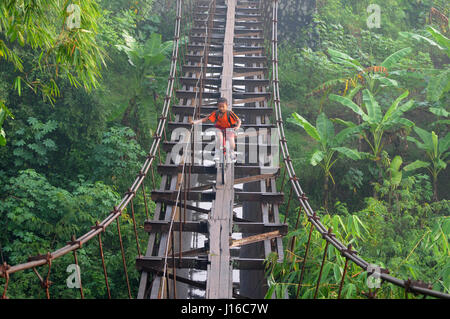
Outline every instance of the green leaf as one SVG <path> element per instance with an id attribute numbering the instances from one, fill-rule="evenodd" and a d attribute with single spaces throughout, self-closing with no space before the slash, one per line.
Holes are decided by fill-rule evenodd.
<path id="1" fill-rule="evenodd" d="M 392 125 L 400 125 L 406 127 L 411 127 L 415 126 L 415 123 L 405 118 L 403 118 L 397 117 L 393 119 L 392 118 L 390 122 L 386 123 L 387 128 L 388 127 Z"/>
<path id="2" fill-rule="evenodd" d="M 310 161 L 311 165 L 315 166 L 320 163 L 323 159 L 325 155 L 322 151 L 318 150 L 317 150 L 311 157 Z"/>
<path id="3" fill-rule="evenodd" d="M 390 167 L 391 175 L 391 183 L 395 186 L 401 185 L 400 184 L 400 183 L 402 179 L 402 173 L 400 169 L 400 167 L 402 163 L 403 162 L 401 157 L 399 156 L 395 156 L 391 163 Z"/>
<path id="4" fill-rule="evenodd" d="M 426 145 L 423 143 L 422 143 L 415 138 L 410 136 L 407 136 L 407 140 L 415 143 L 417 147 L 421 149 L 426 151 L 428 150 Z"/>
<path id="5" fill-rule="evenodd" d="M 431 136 L 432 136 L 433 148 L 434 155 L 437 159 L 438 155 L 438 144 L 439 142 L 438 137 L 434 131 L 432 131 Z"/>
<path id="6" fill-rule="evenodd" d="M 355 230 L 354 236 L 357 237 L 361 237 L 361 233 L 358 222 L 355 217 L 357 216 L 353 215 L 353 225 L 352 225 L 354 230 Z"/>
<path id="7" fill-rule="evenodd" d="M 364 69 L 357 64 L 354 63 L 348 60 L 338 58 L 334 58 L 333 61 L 337 63 L 341 64 L 350 68 L 356 69 L 359 72 L 364 72 Z M 355 61 L 357 62 L 356 59 Z"/>
<path id="8" fill-rule="evenodd" d="M 356 290 L 356 288 L 354 284 L 350 283 L 346 285 L 346 291 L 345 298 L 348 299 L 352 298 L 353 295 Z"/>
<path id="9" fill-rule="evenodd" d="M 376 79 L 381 82 L 384 86 L 391 87 L 398 87 L 398 82 L 395 80 L 391 79 L 381 76 L 377 76 Z"/>
<path id="10" fill-rule="evenodd" d="M 344 53 L 340 51 L 329 48 L 327 50 L 331 57 L 333 58 L 337 58 L 346 60 L 352 62 L 352 63 L 360 66 L 360 63 L 355 59 L 345 53 Z"/>
<path id="11" fill-rule="evenodd" d="M 324 281 L 327 279 L 329 272 L 330 271 L 332 266 L 334 266 L 330 263 L 327 263 L 323 268 L 323 272 L 322 277 Z"/>
<path id="12" fill-rule="evenodd" d="M 432 113 L 438 116 L 442 116 L 447 117 L 450 115 L 450 113 L 445 110 L 444 108 L 440 108 L 430 107 L 428 110 Z"/>
<path id="13" fill-rule="evenodd" d="M 349 99 L 353 99 L 354 97 L 360 90 L 363 86 L 362 85 L 358 83 L 356 87 L 350 90 L 350 91 L 347 95 L 347 96 Z"/>
<path id="14" fill-rule="evenodd" d="M 435 122 L 433 123 L 435 124 L 439 124 L 450 125 L 450 120 L 439 120 Z"/>
<path id="15" fill-rule="evenodd" d="M 403 168 L 403 170 L 408 172 L 409 171 L 418 170 L 416 169 L 424 168 L 430 166 L 430 163 L 418 160 L 417 160 L 412 163 L 407 165 Z"/>
<path id="16" fill-rule="evenodd" d="M 430 77 L 430 79 L 427 88 L 427 99 L 432 102 L 435 102 L 439 100 L 446 91 L 447 86 L 448 87 L 450 76 L 450 70 L 446 70 L 442 72 L 439 75 Z"/>
<path id="17" fill-rule="evenodd" d="M 444 48 L 434 41 L 426 37 L 422 36 L 421 35 L 409 32 L 399 32 L 399 35 L 403 37 L 413 39 L 419 41 L 425 41 L 429 44 L 433 46 L 435 46 L 442 50 L 444 49 Z"/>
<path id="18" fill-rule="evenodd" d="M 439 159 L 438 158 L 437 168 L 439 170 L 445 169 L 447 166 L 447 165 L 443 160 Z"/>
<path id="19" fill-rule="evenodd" d="M 403 162 L 401 156 L 396 155 L 394 158 L 391 162 L 390 168 L 394 171 L 399 171 L 400 167 Z"/>
<path id="20" fill-rule="evenodd" d="M 381 63 L 381 65 L 389 70 L 391 67 L 403 58 L 408 55 L 412 52 L 412 48 L 408 47 L 403 49 L 402 49 L 392 54 Z"/>
<path id="21" fill-rule="evenodd" d="M 427 26 L 426 29 L 433 37 L 436 42 L 447 50 L 445 51 L 450 58 L 450 39 L 449 39 L 442 34 L 437 30 L 430 26 Z"/>
<path id="22" fill-rule="evenodd" d="M 426 147 L 426 150 L 432 152 L 433 150 L 433 145 L 432 134 L 423 129 L 422 129 L 419 127 L 415 126 L 413 130 L 417 133 L 424 143 L 423 145 Z"/>
<path id="23" fill-rule="evenodd" d="M 5 146 L 6 144 L 6 135 L 4 130 L 2 129 L 4 128 L 0 128 L 0 146 Z"/>
<path id="24" fill-rule="evenodd" d="M 353 160 L 357 160 L 361 159 L 361 157 L 358 151 L 353 149 L 350 149 L 346 147 L 334 147 L 332 149 L 349 158 Z"/>
<path id="25" fill-rule="evenodd" d="M 357 217 L 359 216 L 353 215 L 354 219 L 356 219 L 359 224 L 363 227 L 366 232 L 369 232 L 368 228 L 367 228 L 363 222 Z"/>
<path id="26" fill-rule="evenodd" d="M 388 110 L 385 114 L 383 118 L 383 122 L 387 122 L 396 110 L 400 102 L 409 95 L 409 91 L 407 90 L 399 96 L 392 104 Z"/>
<path id="27" fill-rule="evenodd" d="M 294 112 L 292 115 L 295 122 L 291 122 L 300 126 L 305 129 L 305 130 L 311 137 L 320 142 L 320 136 L 317 131 L 317 129 L 313 126 L 304 118 L 300 115 L 298 113 Z"/>
<path id="28" fill-rule="evenodd" d="M 414 100 L 410 100 L 405 103 L 399 106 L 396 112 L 393 113 L 397 116 L 399 116 L 404 113 L 410 110 L 414 107 L 415 103 L 415 101 Z"/>
<path id="29" fill-rule="evenodd" d="M 355 127 L 349 127 L 342 130 L 335 136 L 333 143 L 333 145 L 342 145 L 348 139 L 353 135 L 361 131 L 361 127 L 357 126 L 353 126 Z"/>
<path id="30" fill-rule="evenodd" d="M 321 113 L 318 117 L 316 123 L 316 128 L 321 140 L 322 144 L 322 145 L 326 146 L 329 142 L 330 140 L 334 138 L 335 133 L 333 123 L 328 119 L 324 113 Z"/>
<path id="31" fill-rule="evenodd" d="M 332 121 L 336 123 L 341 124 L 347 127 L 356 127 L 357 125 L 350 121 L 346 121 L 338 118 L 333 118 Z"/>
<path id="32" fill-rule="evenodd" d="M 340 281 L 342 275 L 341 272 L 340 268 L 338 264 L 334 264 L 333 269 L 334 278 L 335 282 L 339 282 L 339 279 Z"/>
<path id="33" fill-rule="evenodd" d="M 370 91 L 366 89 L 364 90 L 363 91 L 363 100 L 366 106 L 369 118 L 369 122 L 374 123 L 378 123 L 381 121 L 382 117 L 381 113 L 381 109 L 378 103 L 370 92 Z"/>
<path id="34" fill-rule="evenodd" d="M 368 121 L 369 118 L 359 106 L 349 99 L 345 97 L 343 97 L 339 95 L 334 94 L 330 94 L 329 97 L 330 100 L 338 102 L 349 108 L 356 113 L 362 117 L 364 121 Z"/>
<path id="35" fill-rule="evenodd" d="M 443 138 L 440 139 L 439 144 L 439 153 L 443 154 L 444 153 L 449 149 L 450 145 L 450 133 L 446 133 L 448 134 Z"/>
<path id="36" fill-rule="evenodd" d="M 16 78 L 14 83 L 14 87 L 17 91 L 19 96 L 21 96 L 21 77 L 19 76 L 17 77 Z"/>
<path id="37" fill-rule="evenodd" d="M 323 91 L 331 87 L 333 87 L 340 83 L 344 83 L 347 81 L 344 79 L 338 78 L 340 79 L 335 79 L 329 80 L 323 83 L 316 87 L 309 93 L 307 94 L 314 94 L 314 93 Z"/>

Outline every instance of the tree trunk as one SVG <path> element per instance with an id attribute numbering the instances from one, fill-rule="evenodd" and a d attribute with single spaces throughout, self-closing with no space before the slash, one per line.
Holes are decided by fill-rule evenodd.
<path id="1" fill-rule="evenodd" d="M 378 169 L 378 178 L 377 182 L 381 185 L 382 185 L 383 179 L 382 174 L 381 161 L 382 160 L 378 159 L 375 161 Z M 378 192 L 377 194 L 376 189 L 374 186 L 373 195 L 374 199 L 378 200 Z"/>
<path id="2" fill-rule="evenodd" d="M 363 105 L 362 104 L 362 94 L 360 90 L 356 95 L 354 99 L 356 104 L 359 106 Z M 360 152 L 362 151 L 362 138 L 360 135 L 358 138 L 358 148 L 357 146 L 358 152 Z M 358 126 L 361 125 L 361 116 L 355 113 L 356 117 L 357 124 Z"/>
<path id="3" fill-rule="evenodd" d="M 127 107 L 123 115 L 121 122 L 121 124 L 125 126 L 130 127 L 130 116 L 131 112 L 135 109 L 136 103 L 136 97 L 132 97 L 134 98 L 131 98 Z"/>
<path id="4" fill-rule="evenodd" d="M 437 186 L 438 188 L 437 183 L 437 176 L 433 176 L 433 199 L 434 201 L 438 201 L 438 191 Z"/>
<path id="5" fill-rule="evenodd" d="M 325 172 L 324 185 L 323 184 L 324 192 L 324 206 L 327 211 L 328 211 L 328 192 L 329 194 L 328 186 L 329 176 L 328 172 Z"/>

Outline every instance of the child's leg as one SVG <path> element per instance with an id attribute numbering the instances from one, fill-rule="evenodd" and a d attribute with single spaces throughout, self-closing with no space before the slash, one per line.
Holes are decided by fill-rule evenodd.
<path id="1" fill-rule="evenodd" d="M 230 147 L 230 149 L 232 152 L 235 151 L 235 136 L 234 131 L 229 130 L 229 131 L 226 132 L 226 140 L 228 140 Z"/>
<path id="2" fill-rule="evenodd" d="M 231 150 L 234 151 L 235 149 L 235 142 L 234 133 L 230 133 L 228 134 L 227 135 L 227 140 L 229 141 Z"/>
<path id="3" fill-rule="evenodd" d="M 221 149 L 223 142 L 223 134 L 221 130 L 222 129 L 216 128 L 216 142 L 215 157 L 217 157 L 217 159 L 220 155 Z"/>

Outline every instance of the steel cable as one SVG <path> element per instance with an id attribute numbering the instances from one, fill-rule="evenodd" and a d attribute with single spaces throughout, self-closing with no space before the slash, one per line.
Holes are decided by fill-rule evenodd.
<path id="1" fill-rule="evenodd" d="M 182 188 L 181 186 L 183 182 L 185 175 L 187 149 L 190 143 L 191 137 L 193 133 L 193 124 L 188 135 L 188 139 L 185 143 L 185 148 L 183 152 L 183 165 L 181 175 L 181 180 L 179 183 L 176 200 L 173 206 L 178 208 L 178 204 Z M 199 84 L 202 81 L 204 64 L 203 62 L 204 54 L 200 60 L 200 68 L 199 77 L 197 80 L 195 88 L 199 90 L 196 90 L 194 101 L 195 103 L 197 100 L 199 91 L 200 90 L 203 90 L 203 86 L 199 88 Z M 172 241 L 173 243 L 173 238 L 171 240 L 167 240 L 164 259 L 163 276 L 161 276 L 165 279 L 167 270 L 168 265 L 169 243 Z M 206 49 L 209 30 L 208 25 L 208 19 L 205 19 L 205 39 L 203 49 L 205 53 Z M 172 230 L 175 217 L 175 213 L 172 213 L 168 234 L 173 234 L 173 230 Z M 162 291 L 161 299 L 165 298 L 164 297 L 165 289 L 165 280 L 162 281 L 161 293 Z M 216 0 L 211 0 L 208 7 L 208 18 L 211 12 L 211 8 L 215 1 Z M 197 109 L 197 106 L 194 110 L 194 116 Z"/>

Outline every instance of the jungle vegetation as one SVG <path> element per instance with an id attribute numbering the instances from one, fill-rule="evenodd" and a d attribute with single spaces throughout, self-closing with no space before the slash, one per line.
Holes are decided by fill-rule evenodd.
<path id="1" fill-rule="evenodd" d="M 362 257 L 401 278 L 420 279 L 431 283 L 434 289 L 450 293 L 450 253 L 448 241 L 450 230 L 449 172 L 450 136 L 449 127 L 450 49 L 447 1 L 435 0 L 378 0 L 382 13 L 380 28 L 367 28 L 368 1 L 318 0 L 312 26 L 304 26 L 305 32 L 314 30 L 316 45 L 312 48 L 305 38 L 279 44 L 280 88 L 289 149 L 302 186 L 323 223 L 330 226 L 341 240 L 352 245 Z M 74 0 L 82 9 L 80 28 L 71 29 L 65 22 L 71 13 L 68 1 L 58 0 L 45 1 L 4 0 L 0 5 L 0 261 L 15 264 L 25 262 L 27 257 L 46 253 L 64 245 L 72 235 L 81 235 L 110 211 L 133 181 L 148 151 L 163 103 L 169 70 L 174 16 L 173 8 L 160 9 L 154 0 Z M 285 291 L 293 298 L 312 298 L 325 244 L 317 232 L 313 233 L 302 286 L 298 286 L 310 225 L 303 214 L 300 218 L 300 228 L 294 229 L 299 209 L 293 202 L 288 212 L 286 202 L 279 210 L 286 213 L 291 230 L 284 240 L 285 256 L 283 263 L 276 263 L 277 255 L 267 258 L 268 297 L 282 297 Z M 107 298 L 98 245 L 88 245 L 78 253 L 86 298 Z M 109 227 L 103 237 L 105 259 L 113 298 L 128 298 L 115 227 Z M 329 246 L 318 298 L 335 298 L 346 260 Z M 33 271 L 14 273 L 8 292 L 9 298 L 46 298 Z M 133 264 L 137 254 L 131 217 L 126 213 L 121 216 L 122 231 L 132 290 L 137 291 L 139 276 Z M 73 255 L 68 255 L 53 265 L 51 294 L 63 298 L 79 298 L 79 291 L 66 288 L 66 266 L 73 263 Z M 361 292 L 367 292 L 367 275 L 350 262 L 342 297 L 364 298 Z M 403 298 L 405 292 L 390 285 L 381 285 L 378 297 Z M 144 199 L 139 194 L 135 206 L 138 221 L 144 219 Z M 145 231 L 138 228 L 142 247 L 146 247 Z M 288 194 L 290 185 L 286 182 L 284 193 Z"/>

